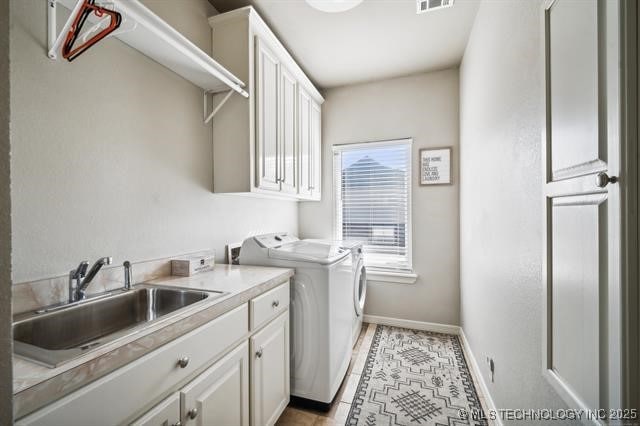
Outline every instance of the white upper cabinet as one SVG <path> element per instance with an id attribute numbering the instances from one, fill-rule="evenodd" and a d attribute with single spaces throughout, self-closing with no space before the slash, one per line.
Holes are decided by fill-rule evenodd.
<path id="1" fill-rule="evenodd" d="M 262 189 L 275 190 L 280 190 L 280 159 L 281 153 L 279 137 L 279 96 L 278 92 L 279 80 L 279 61 L 266 45 L 257 38 L 256 43 L 256 52 L 257 60 L 256 79 L 257 127 L 256 132 L 257 136 L 256 153 L 258 175 L 257 186 Z"/>
<path id="2" fill-rule="evenodd" d="M 321 200 L 321 135 L 320 131 L 321 125 L 321 112 L 320 105 L 309 95 L 307 91 L 301 88 L 298 93 L 298 143 L 299 153 L 298 157 L 299 165 L 299 181 L 298 194 L 301 199 Z"/>
<path id="3" fill-rule="evenodd" d="M 280 125 L 280 173 L 281 191 L 292 194 L 296 194 L 297 190 L 297 182 L 296 169 L 297 162 L 296 155 L 298 143 L 296 132 L 296 91 L 297 83 L 294 77 L 285 67 L 280 67 Z"/>
<path id="4" fill-rule="evenodd" d="M 321 153 L 322 149 L 321 142 L 321 112 L 320 105 L 312 101 L 310 119 L 310 133 L 311 161 L 310 159 L 311 168 L 310 172 L 311 176 L 311 199 L 320 200 L 321 196 Z"/>
<path id="5" fill-rule="evenodd" d="M 220 193 L 255 193 L 293 199 L 320 200 L 321 160 L 321 104 L 325 100 L 253 8 L 249 6 L 209 18 L 213 36 L 213 58 L 247 82 L 248 99 L 232 96 L 213 119 L 214 174 L 213 191 Z M 214 101 L 221 100 L 223 95 L 216 95 Z"/>
<path id="6" fill-rule="evenodd" d="M 312 194 L 311 153 L 311 108 L 312 102 L 310 97 L 304 89 L 300 88 L 298 98 L 298 144 L 299 154 L 298 158 L 299 164 L 299 185 L 298 189 L 300 197 L 310 198 Z"/>

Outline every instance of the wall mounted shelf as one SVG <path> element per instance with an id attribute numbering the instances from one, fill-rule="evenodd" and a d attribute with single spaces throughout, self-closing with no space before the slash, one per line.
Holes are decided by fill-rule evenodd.
<path id="1" fill-rule="evenodd" d="M 121 14 L 123 19 L 121 27 L 110 35 L 116 38 L 196 85 L 204 90 L 204 95 L 229 91 L 235 92 L 246 98 L 250 95 L 244 90 L 245 84 L 206 53 L 137 0 L 109 0 L 105 5 Z M 48 0 L 48 38 L 49 48 L 48 55 L 52 60 L 56 60 L 74 17 L 84 0 Z M 56 20 L 57 15 L 57 3 L 73 12 L 59 33 Z M 100 29 L 101 19 L 92 14 L 88 19 L 96 31 Z M 205 117 L 211 119 L 212 115 L 205 110 Z"/>

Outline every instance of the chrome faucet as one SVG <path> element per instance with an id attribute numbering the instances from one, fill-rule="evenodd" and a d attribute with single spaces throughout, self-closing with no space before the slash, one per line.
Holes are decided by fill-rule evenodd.
<path id="1" fill-rule="evenodd" d="M 101 268 L 105 265 L 109 265 L 113 262 L 111 257 L 104 257 L 97 260 L 87 274 L 88 261 L 81 262 L 78 267 L 70 272 L 69 277 L 69 302 L 72 303 L 86 298 L 85 290 L 95 277 Z"/>
<path id="2" fill-rule="evenodd" d="M 125 276 L 124 274 L 124 290 L 130 290 L 133 284 L 132 267 L 130 261 L 125 261 L 123 264 Z"/>

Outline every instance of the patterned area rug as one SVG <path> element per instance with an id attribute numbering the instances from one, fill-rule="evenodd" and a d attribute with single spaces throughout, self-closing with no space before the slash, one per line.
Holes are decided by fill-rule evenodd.
<path id="1" fill-rule="evenodd" d="M 486 420 L 473 420 L 485 418 L 465 360 L 458 336 L 378 325 L 369 352 L 347 419 L 346 425 L 487 425 Z"/>

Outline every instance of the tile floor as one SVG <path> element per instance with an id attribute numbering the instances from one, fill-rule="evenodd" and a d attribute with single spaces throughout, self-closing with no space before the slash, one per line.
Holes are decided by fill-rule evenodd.
<path id="1" fill-rule="evenodd" d="M 347 375 L 340 388 L 333 404 L 329 411 L 325 412 L 289 405 L 278 420 L 275 426 L 341 426 L 345 424 L 351 405 L 369 350 L 377 325 L 364 323 L 357 342 L 353 349 L 350 363 Z M 485 398 L 476 384 L 476 390 L 485 413 L 487 409 L 485 402 Z M 475 383 L 476 375 L 468 363 Z M 491 420 L 488 425 L 493 426 Z"/>

